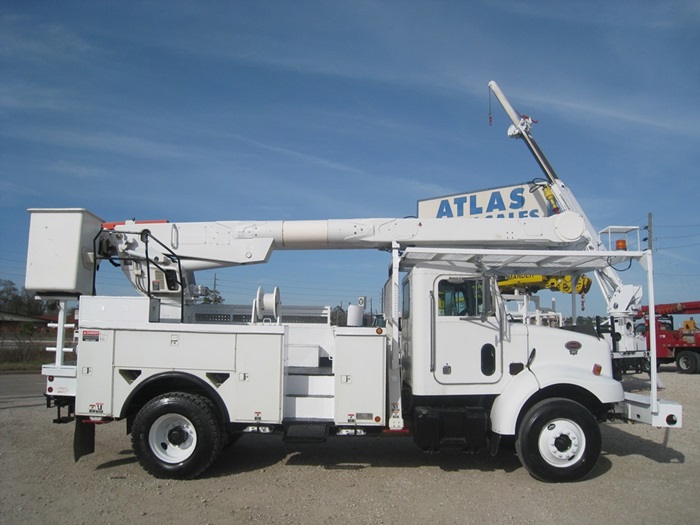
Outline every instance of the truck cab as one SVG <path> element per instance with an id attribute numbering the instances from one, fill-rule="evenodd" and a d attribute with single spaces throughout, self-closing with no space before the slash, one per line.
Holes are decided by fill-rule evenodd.
<path id="1" fill-rule="evenodd" d="M 575 408 L 584 407 L 589 416 L 586 423 L 577 423 L 571 433 L 580 442 L 594 443 L 599 438 L 585 435 L 583 428 L 599 419 L 624 397 L 622 385 L 613 379 L 610 349 L 605 341 L 596 337 L 558 328 L 531 325 L 509 316 L 494 277 L 457 265 L 417 264 L 402 280 L 401 348 L 404 388 L 402 400 L 405 417 L 414 434 L 416 443 L 424 449 L 437 449 L 444 446 L 461 446 L 471 450 L 491 446 L 494 453 L 501 436 L 520 436 L 519 443 L 527 441 L 524 427 L 527 414 L 542 401 L 556 399 Z M 560 476 L 566 470 L 557 464 L 556 456 L 569 449 L 562 445 L 562 452 L 556 449 L 551 463 L 545 462 L 545 468 Z"/>

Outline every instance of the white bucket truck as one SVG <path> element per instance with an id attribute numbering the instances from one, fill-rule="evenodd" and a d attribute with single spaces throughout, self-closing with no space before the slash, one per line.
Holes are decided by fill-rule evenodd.
<path id="1" fill-rule="evenodd" d="M 514 436 L 518 455 L 530 474 L 544 481 L 577 481 L 592 472 L 602 450 L 599 423 L 610 418 L 626 418 L 663 427 L 681 427 L 681 406 L 656 399 L 655 383 L 648 398 L 626 394 L 614 376 L 609 338 L 518 322 L 508 315 L 497 285 L 498 277 L 522 274 L 559 276 L 608 271 L 610 265 L 638 261 L 647 268 L 649 293 L 653 294 L 650 252 L 592 249 L 589 222 L 579 211 L 561 210 L 546 217 L 369 219 L 310 221 L 171 223 L 108 223 L 84 209 L 32 209 L 25 288 L 44 298 L 56 297 L 61 305 L 55 363 L 45 366 L 47 405 L 66 409 L 75 419 L 75 459 L 94 450 L 95 425 L 124 419 L 137 456 L 144 469 L 158 477 L 193 478 L 215 461 L 223 447 L 245 433 L 281 432 L 286 441 L 324 441 L 330 436 L 411 432 L 417 445 L 426 451 L 448 446 L 497 452 L 501 436 Z M 362 315 L 353 311 L 351 326 L 332 326 L 329 309 L 282 306 L 279 289 L 267 294 L 260 290 L 249 306 L 201 304 L 195 273 L 200 270 L 266 262 L 274 250 L 377 249 L 389 252 L 390 274 L 383 291 L 383 326 L 361 326 Z M 114 297 L 95 295 L 95 269 L 108 261 L 120 267 L 140 296 Z M 67 300 L 79 300 L 76 364 L 68 364 L 64 329 Z"/>

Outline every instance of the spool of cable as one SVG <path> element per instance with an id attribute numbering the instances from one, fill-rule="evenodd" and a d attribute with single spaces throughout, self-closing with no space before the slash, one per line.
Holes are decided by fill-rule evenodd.
<path id="1" fill-rule="evenodd" d="M 262 287 L 259 287 L 256 296 L 256 315 L 257 319 L 262 319 L 266 317 L 271 317 L 276 320 L 278 317 L 280 304 L 281 304 L 279 288 L 275 287 L 273 293 L 265 294 Z"/>

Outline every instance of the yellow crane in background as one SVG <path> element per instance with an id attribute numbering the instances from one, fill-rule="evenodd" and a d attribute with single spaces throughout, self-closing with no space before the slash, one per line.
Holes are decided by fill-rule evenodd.
<path id="1" fill-rule="evenodd" d="M 584 274 L 580 276 L 576 282 L 575 289 L 576 290 L 572 290 L 572 277 L 569 275 L 561 277 L 541 275 L 510 275 L 497 283 L 502 293 L 513 293 L 517 291 L 528 293 L 533 293 L 545 289 L 570 294 L 573 292 L 583 295 L 589 291 L 592 284 L 592 280 Z"/>

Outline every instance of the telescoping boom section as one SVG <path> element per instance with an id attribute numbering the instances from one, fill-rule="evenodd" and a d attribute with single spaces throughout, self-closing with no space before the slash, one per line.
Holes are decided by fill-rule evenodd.
<path id="1" fill-rule="evenodd" d="M 531 324 L 510 314 L 511 303 L 521 298 L 500 293 L 498 280 L 515 275 L 545 275 L 553 278 L 605 272 L 613 265 L 639 263 L 646 270 L 649 299 L 653 305 L 653 265 L 649 251 L 592 249 L 588 221 L 579 211 L 565 210 L 545 216 L 512 218 L 460 218 L 360 219 L 317 221 L 223 221 L 188 223 L 157 221 L 109 223 L 85 209 L 31 209 L 26 288 L 41 296 L 58 299 L 62 313 L 54 363 L 45 366 L 47 406 L 59 407 L 58 421 L 75 420 L 75 458 L 94 451 L 96 424 L 123 420 L 140 464 L 153 476 L 189 479 L 201 474 L 243 434 L 279 433 L 286 442 L 323 442 L 327 439 L 387 433 L 412 436 L 417 446 L 430 452 L 449 447 L 497 453 L 502 436 L 513 438 L 522 464 L 532 476 L 545 481 L 574 481 L 588 476 L 595 467 L 601 451 L 600 422 L 623 418 L 663 427 L 681 427 L 683 410 L 675 403 L 658 399 L 655 387 L 647 397 L 626 393 L 613 368 L 615 332 L 576 327 L 562 328 Z M 363 295 L 347 309 L 347 322 L 331 322 L 331 307 L 294 306 L 284 302 L 284 289 L 259 290 L 244 304 L 211 304 L 204 301 L 210 292 L 196 281 L 197 271 L 267 262 L 276 250 L 374 249 L 387 252 L 389 276 L 382 290 L 381 313 L 371 322 Z M 98 267 L 107 264 L 118 266 L 135 289 L 134 296 L 99 295 Z M 74 346 L 65 340 L 68 301 L 79 301 Z M 386 275 L 387 263 L 376 269 Z"/>

